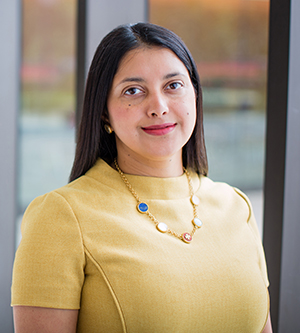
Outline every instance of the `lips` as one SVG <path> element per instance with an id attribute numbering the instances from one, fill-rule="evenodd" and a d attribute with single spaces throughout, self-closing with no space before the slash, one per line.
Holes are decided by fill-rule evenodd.
<path id="1" fill-rule="evenodd" d="M 165 135 L 173 131 L 175 128 L 177 124 L 175 123 L 165 123 L 165 124 L 146 126 L 148 127 L 142 127 L 142 130 L 148 134 L 156 136 Z"/>

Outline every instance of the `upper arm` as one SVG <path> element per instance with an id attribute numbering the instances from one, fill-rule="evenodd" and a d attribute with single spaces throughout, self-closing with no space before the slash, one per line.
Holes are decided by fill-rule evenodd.
<path id="1" fill-rule="evenodd" d="M 267 321 L 265 326 L 262 332 L 263 333 L 271 333 L 273 332 L 272 329 L 270 314 L 271 313 L 269 313 Z"/>
<path id="2" fill-rule="evenodd" d="M 269 287 L 269 281 L 268 277 L 267 266 L 264 251 L 262 244 L 261 238 L 259 233 L 256 221 L 250 201 L 248 197 L 242 192 L 236 188 L 234 188 L 235 192 L 242 198 L 243 198 L 244 202 L 248 207 L 247 209 L 248 211 L 248 218 L 247 223 L 253 235 L 255 240 L 258 257 L 258 261 L 262 276 L 262 277 L 267 288 Z"/>
<path id="3" fill-rule="evenodd" d="M 77 324 L 78 310 L 55 309 L 39 307 L 25 306 L 14 306 L 13 309 L 14 321 L 15 329 L 15 333 L 41 333 L 39 332 L 48 333 L 54 332 L 57 333 L 75 333 Z"/>
<path id="4" fill-rule="evenodd" d="M 57 193 L 51 192 L 49 194 L 39 197 L 32 202 L 24 215 L 22 226 L 22 240 L 16 253 L 13 272 L 12 285 L 12 305 L 21 305 L 62 309 L 80 309 L 80 304 L 81 292 L 84 281 L 85 255 L 82 236 L 79 224 L 71 206 L 64 197 Z"/>

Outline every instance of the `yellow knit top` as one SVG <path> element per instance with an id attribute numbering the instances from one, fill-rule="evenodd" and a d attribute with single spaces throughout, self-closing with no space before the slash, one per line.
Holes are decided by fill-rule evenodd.
<path id="1" fill-rule="evenodd" d="M 261 332 L 265 324 L 269 310 L 268 283 L 264 254 L 250 203 L 244 194 L 223 183 L 216 183 L 205 177 L 199 177 L 191 172 L 193 186 L 200 201 L 197 214 L 204 224 L 195 234 L 190 245 L 169 234 L 160 233 L 147 215 L 139 213 L 136 208 L 136 201 L 121 179 L 119 173 L 99 159 L 95 166 L 88 171 L 86 175 L 63 187 L 35 199 L 27 209 L 22 224 L 22 239 L 15 258 L 12 289 L 12 305 L 22 305 L 69 309 L 79 309 L 78 326 L 77 332 L 141 332 L 145 333 L 188 332 L 231 332 Z M 188 181 L 185 175 L 172 178 L 160 178 L 125 175 L 141 199 L 147 202 L 153 215 L 179 234 L 192 231 L 193 210 L 190 201 Z"/>

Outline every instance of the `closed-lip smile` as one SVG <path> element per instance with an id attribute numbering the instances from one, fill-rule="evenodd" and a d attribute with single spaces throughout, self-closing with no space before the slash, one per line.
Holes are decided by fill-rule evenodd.
<path id="1" fill-rule="evenodd" d="M 151 125 L 146 127 L 142 127 L 142 130 L 148 134 L 152 135 L 157 136 L 165 135 L 173 131 L 177 124 L 175 123 L 167 123 L 163 124 Z"/>

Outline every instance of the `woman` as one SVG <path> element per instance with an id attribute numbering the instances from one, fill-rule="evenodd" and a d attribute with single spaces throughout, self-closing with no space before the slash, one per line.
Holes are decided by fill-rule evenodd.
<path id="1" fill-rule="evenodd" d="M 69 185 L 34 200 L 26 211 L 22 225 L 23 238 L 16 255 L 12 291 L 16 332 L 245 332 L 270 332 L 268 284 L 264 254 L 249 201 L 241 192 L 227 185 L 213 182 L 207 178 L 207 163 L 203 132 L 201 88 L 195 63 L 182 41 L 169 30 L 150 24 L 140 23 L 116 28 L 103 39 L 96 52 L 89 72 L 76 154 Z"/>

